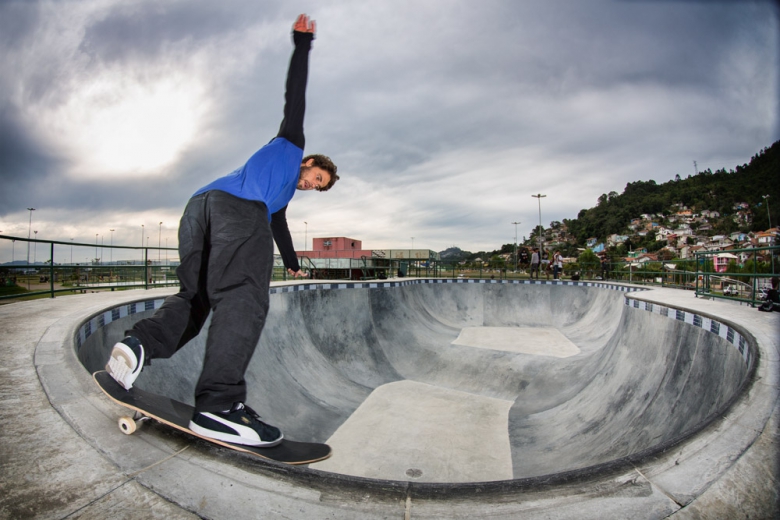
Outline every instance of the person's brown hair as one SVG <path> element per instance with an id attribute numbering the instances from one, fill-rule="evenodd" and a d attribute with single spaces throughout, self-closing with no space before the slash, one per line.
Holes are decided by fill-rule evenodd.
<path id="1" fill-rule="evenodd" d="M 330 177 L 330 181 L 327 185 L 316 189 L 322 192 L 327 191 L 332 187 L 339 178 L 337 174 L 337 167 L 328 156 L 317 154 L 305 156 L 302 163 L 305 163 L 312 159 L 314 163 L 310 167 L 318 167 L 329 173 Z"/>

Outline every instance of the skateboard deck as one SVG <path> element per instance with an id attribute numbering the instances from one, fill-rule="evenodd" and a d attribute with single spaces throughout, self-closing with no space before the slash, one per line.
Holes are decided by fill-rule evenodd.
<path id="1" fill-rule="evenodd" d="M 293 441 L 284 439 L 279 445 L 272 447 L 257 447 L 235 444 L 213 439 L 199 435 L 188 428 L 194 410 L 193 406 L 159 395 L 151 393 L 135 387 L 128 391 L 121 386 L 104 370 L 93 373 L 93 378 L 103 392 L 116 403 L 135 412 L 134 417 L 122 416 L 118 421 L 120 430 L 127 435 L 134 433 L 143 420 L 152 419 L 215 444 L 262 458 L 292 465 L 307 464 L 327 459 L 331 454 L 331 448 L 327 444 Z"/>

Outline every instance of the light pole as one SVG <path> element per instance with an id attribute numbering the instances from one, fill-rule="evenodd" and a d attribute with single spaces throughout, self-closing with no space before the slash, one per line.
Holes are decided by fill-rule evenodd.
<path id="1" fill-rule="evenodd" d="M 143 242 L 144 232 L 144 226 L 142 223 L 141 228 L 142 228 L 141 239 L 141 262 L 142 266 L 144 262 L 144 252 L 143 248 L 144 244 Z"/>
<path id="2" fill-rule="evenodd" d="M 541 211 L 541 207 L 540 203 L 542 198 L 546 197 L 546 195 L 541 194 L 537 194 L 531 196 L 538 199 L 539 213 L 539 255 L 540 263 L 542 258 L 543 250 L 542 232 L 543 228 L 542 226 Z"/>
<path id="3" fill-rule="evenodd" d="M 33 264 L 37 263 L 36 262 L 37 252 L 37 235 L 38 231 L 36 229 L 34 232 L 35 236 L 35 240 L 36 240 L 34 248 L 34 255 Z"/>
<path id="4" fill-rule="evenodd" d="M 71 260 L 70 262 L 72 266 L 73 264 L 73 242 L 74 238 L 71 238 Z"/>
<path id="5" fill-rule="evenodd" d="M 113 261 L 113 231 L 114 233 L 115 229 L 110 229 L 111 234 L 110 243 L 110 249 L 111 247 L 110 256 L 110 262 L 112 265 Z"/>
<path id="6" fill-rule="evenodd" d="M 98 251 L 98 238 L 99 234 L 96 233 L 96 243 L 95 260 L 95 264 L 97 265 L 99 260 Z"/>
<path id="7" fill-rule="evenodd" d="M 762 196 L 766 203 L 767 208 L 768 226 L 768 230 L 772 228 L 771 223 L 771 219 L 768 199 L 771 196 L 767 195 Z M 772 273 L 774 274 L 775 271 L 774 266 L 774 250 L 770 250 L 770 256 L 772 263 Z M 769 245 L 774 245 L 774 241 Z"/>
<path id="8" fill-rule="evenodd" d="M 161 249 L 160 251 L 161 243 L 161 227 L 163 222 L 159 222 L 158 241 L 158 264 L 162 263 L 161 262 Z"/>
<path id="9" fill-rule="evenodd" d="M 517 225 L 522 223 L 518 221 L 516 222 L 512 222 L 512 223 L 515 227 L 514 247 L 515 263 L 515 273 L 517 272 L 518 260 L 518 255 L 517 234 Z"/>
<path id="10" fill-rule="evenodd" d="M 768 224 L 768 229 L 771 229 L 771 219 L 768 200 L 770 196 L 770 195 L 766 194 L 768 195 L 764 195 L 761 197 L 765 200 L 767 208 Z"/>
<path id="11" fill-rule="evenodd" d="M 305 227 L 305 234 L 304 247 L 304 251 L 308 251 L 307 246 L 307 231 L 308 225 L 307 221 L 304 221 Z"/>
<path id="12" fill-rule="evenodd" d="M 32 211 L 36 211 L 36 208 L 29 207 L 28 209 L 30 213 L 29 220 L 28 232 L 27 253 L 27 263 L 29 266 L 29 260 L 30 244 L 29 240 L 31 237 L 31 227 Z"/>

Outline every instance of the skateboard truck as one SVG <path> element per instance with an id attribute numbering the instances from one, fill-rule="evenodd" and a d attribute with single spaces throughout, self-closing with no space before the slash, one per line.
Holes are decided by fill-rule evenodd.
<path id="1" fill-rule="evenodd" d="M 118 419 L 118 425 L 121 432 L 127 435 L 131 435 L 146 421 L 151 420 L 151 418 L 145 415 L 140 412 L 136 411 L 132 417 L 128 416 L 123 416 Z"/>

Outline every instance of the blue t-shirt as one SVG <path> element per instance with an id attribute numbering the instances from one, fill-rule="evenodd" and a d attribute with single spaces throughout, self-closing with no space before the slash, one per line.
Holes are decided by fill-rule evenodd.
<path id="1" fill-rule="evenodd" d="M 216 180 L 197 191 L 196 195 L 212 190 L 224 191 L 242 199 L 261 201 L 267 206 L 269 222 L 272 215 L 286 206 L 293 197 L 297 187 L 304 150 L 282 137 L 276 137 L 258 151 L 241 167 L 229 174 Z"/>

